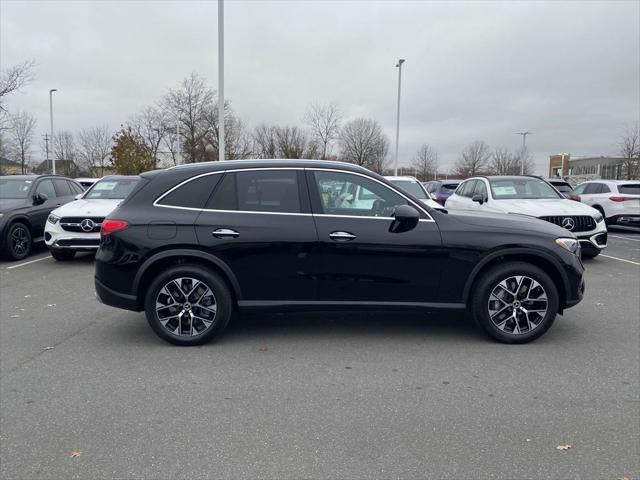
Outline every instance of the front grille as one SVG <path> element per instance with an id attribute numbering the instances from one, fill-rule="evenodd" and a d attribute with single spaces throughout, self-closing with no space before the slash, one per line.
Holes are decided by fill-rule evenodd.
<path id="1" fill-rule="evenodd" d="M 95 247 L 99 247 L 99 239 L 62 239 L 55 242 L 56 245 L 61 247 L 66 246 L 78 246 Z"/>
<path id="2" fill-rule="evenodd" d="M 590 216 L 544 216 L 538 218 L 553 223 L 573 232 L 581 232 L 594 230 L 596 226 L 595 220 Z M 573 223 L 573 228 L 567 228 L 566 223 L 563 225 L 564 222 Z"/>
<path id="3" fill-rule="evenodd" d="M 64 217 L 60 219 L 60 225 L 65 231 L 85 233 L 92 233 L 99 232 L 101 227 L 102 222 L 104 219 L 104 217 Z M 94 225 L 92 229 L 88 230 L 83 229 L 81 225 L 84 220 L 88 220 L 93 221 Z"/>

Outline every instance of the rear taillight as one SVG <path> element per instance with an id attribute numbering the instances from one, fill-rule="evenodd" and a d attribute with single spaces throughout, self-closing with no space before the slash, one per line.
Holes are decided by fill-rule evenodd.
<path id="1" fill-rule="evenodd" d="M 103 220 L 100 232 L 101 236 L 105 236 L 120 231 L 127 229 L 129 225 L 128 222 L 119 220 Z"/>
<path id="2" fill-rule="evenodd" d="M 616 196 L 612 197 L 609 197 L 609 200 L 616 202 L 623 202 L 628 200 L 632 200 L 635 198 L 633 197 L 629 197 Z"/>
<path id="3" fill-rule="evenodd" d="M 437 202 L 443 205 L 444 205 L 448 197 L 446 196 L 437 196 L 436 199 Z"/>

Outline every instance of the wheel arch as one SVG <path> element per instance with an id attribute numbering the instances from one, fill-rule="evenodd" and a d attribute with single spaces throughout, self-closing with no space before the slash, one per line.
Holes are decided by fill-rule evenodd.
<path id="1" fill-rule="evenodd" d="M 134 279 L 133 286 L 133 292 L 136 297 L 136 301 L 139 307 L 143 308 L 144 304 L 144 295 L 145 289 L 151 282 L 155 275 L 164 270 L 173 266 L 194 263 L 210 268 L 222 277 L 227 284 L 233 296 L 233 303 L 237 306 L 237 301 L 242 298 L 240 286 L 230 267 L 226 263 L 216 256 L 206 252 L 194 249 L 178 249 L 174 250 L 167 250 L 156 253 L 147 259 L 141 266 Z"/>
<path id="2" fill-rule="evenodd" d="M 463 302 L 468 305 L 473 287 L 484 272 L 496 265 L 509 261 L 520 261 L 532 264 L 540 268 L 548 274 L 554 282 L 558 288 L 560 313 L 562 312 L 566 303 L 567 293 L 569 290 L 569 281 L 558 261 L 551 256 L 545 253 L 528 249 L 512 249 L 505 251 L 500 251 L 490 254 L 477 264 L 470 274 L 463 291 Z"/>

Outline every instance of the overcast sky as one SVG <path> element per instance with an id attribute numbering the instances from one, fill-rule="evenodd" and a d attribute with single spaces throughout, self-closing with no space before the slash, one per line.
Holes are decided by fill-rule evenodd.
<path id="1" fill-rule="evenodd" d="M 549 153 L 567 152 L 576 155 L 605 155 L 615 153 L 618 135 L 640 118 L 640 1 L 571 2 L 498 2 L 235 1 L 225 1 L 225 91 L 236 112 L 250 127 L 259 123 L 299 124 L 309 103 L 336 101 L 346 119 L 364 116 L 378 120 L 394 145 L 398 58 L 404 58 L 401 110 L 400 161 L 407 166 L 421 143 L 430 143 L 438 150 L 444 169 L 451 166 L 464 146 L 475 139 L 515 149 L 522 139 L 513 132 L 528 130 L 535 133 L 526 139 L 540 173 L 546 173 Z M 192 71 L 200 73 L 217 89 L 217 2 L 171 1 L 1 1 L 0 6 L 0 59 L 2 67 L 31 58 L 37 60 L 36 81 L 8 100 L 9 109 L 25 109 L 37 116 L 39 135 L 48 131 L 48 89 L 59 88 L 54 100 L 56 129 L 77 129 L 107 123 L 113 130 L 143 106 L 151 104 Z"/>

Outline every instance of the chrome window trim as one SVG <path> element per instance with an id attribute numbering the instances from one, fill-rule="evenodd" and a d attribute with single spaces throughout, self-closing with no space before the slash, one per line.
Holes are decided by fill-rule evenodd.
<path id="1" fill-rule="evenodd" d="M 377 179 L 365 174 L 340 169 L 316 167 L 309 168 L 301 167 L 252 167 L 250 168 L 228 169 L 212 172 L 208 172 L 191 177 L 181 182 L 168 190 L 155 199 L 152 205 L 156 207 L 195 211 L 221 213 L 242 213 L 255 214 L 278 215 L 305 216 L 314 216 L 351 218 L 380 219 L 393 220 L 393 217 L 380 217 L 328 214 L 297 213 L 295 212 L 272 212 L 237 210 L 228 210 L 212 209 L 158 204 L 162 199 L 180 187 L 194 180 L 207 176 L 222 174 L 229 172 L 261 171 L 266 170 L 321 171 L 326 171 L 356 175 L 372 180 L 393 191 L 408 201 L 410 205 L 427 215 L 428 219 L 420 219 L 421 222 L 435 222 L 429 213 L 423 207 L 418 205 L 396 188 L 392 187 Z"/>

